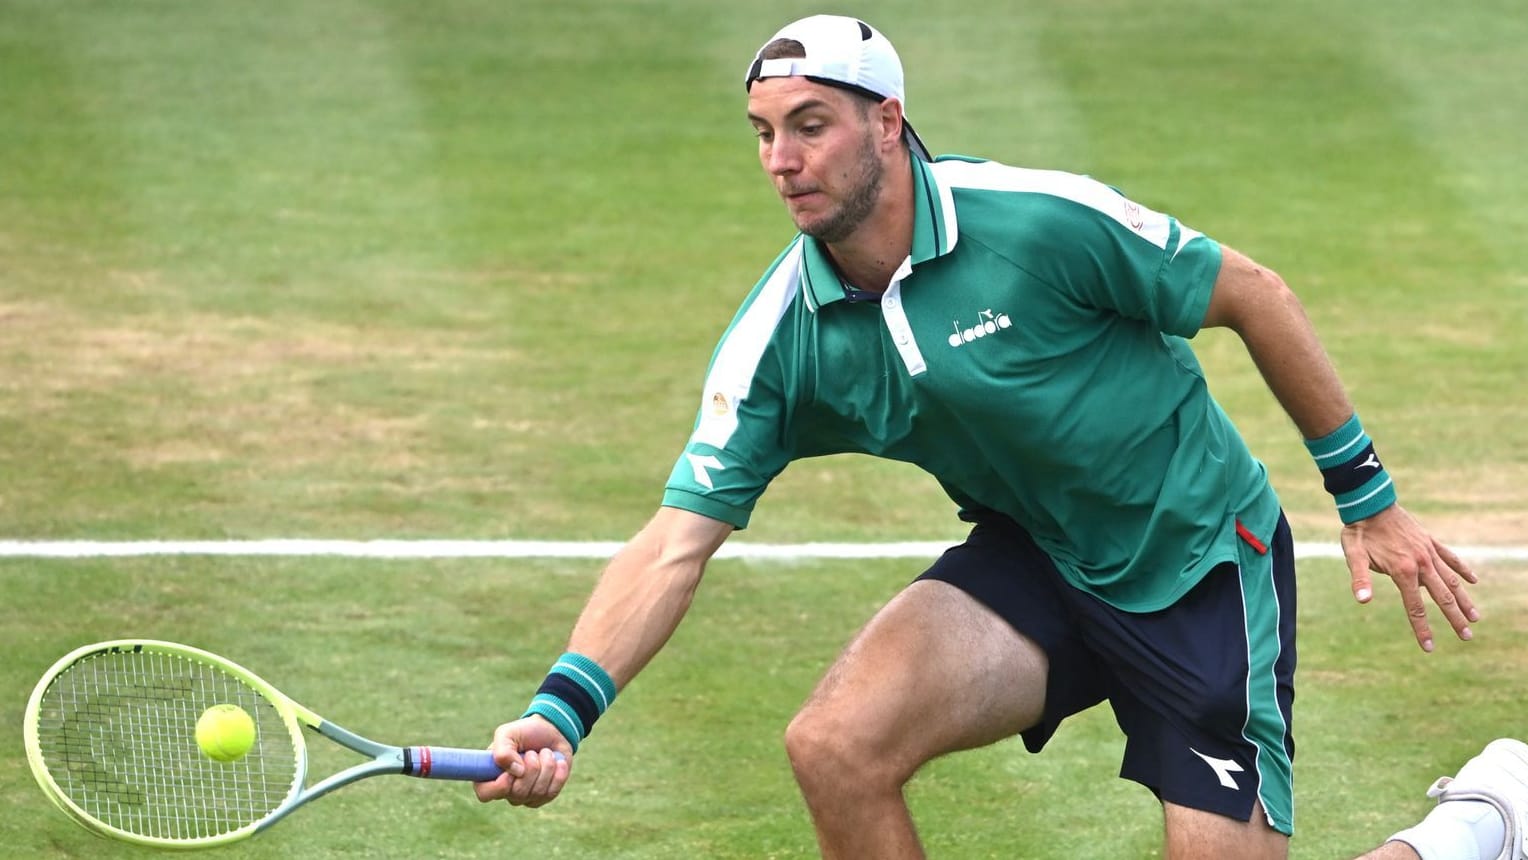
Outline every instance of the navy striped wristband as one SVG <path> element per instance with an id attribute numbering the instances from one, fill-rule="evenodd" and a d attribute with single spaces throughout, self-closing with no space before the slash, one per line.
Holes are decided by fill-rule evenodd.
<path id="1" fill-rule="evenodd" d="M 595 722 L 612 703 L 617 693 L 613 680 L 594 660 L 568 651 L 559 658 L 540 687 L 523 716 L 538 715 L 550 721 L 569 742 L 574 752 L 591 731 Z"/>
<path id="2" fill-rule="evenodd" d="M 1372 516 L 1396 503 L 1397 497 L 1392 480 L 1378 458 L 1371 439 L 1364 430 L 1356 414 L 1334 432 L 1318 439 L 1305 441 L 1305 445 L 1322 473 L 1326 490 L 1334 497 L 1339 515 L 1346 525 Z"/>

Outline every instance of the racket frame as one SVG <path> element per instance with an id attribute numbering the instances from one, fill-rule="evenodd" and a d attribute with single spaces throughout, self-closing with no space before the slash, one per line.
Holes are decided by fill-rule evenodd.
<path id="1" fill-rule="evenodd" d="M 486 751 L 432 748 L 443 760 L 442 766 L 431 772 L 432 747 L 402 747 L 379 743 L 330 722 L 300 704 L 251 671 L 223 657 L 191 646 L 153 639 L 118 639 L 81 646 L 62 657 L 44 674 L 29 699 L 24 717 L 24 740 L 30 770 L 50 800 L 78 824 L 100 835 L 144 846 L 174 849 L 197 849 L 236 842 L 267 829 L 304 804 L 351 783 L 380 774 L 396 774 L 453 779 L 491 779 L 499 774 Z M 42 749 L 38 726 L 44 695 L 55 680 L 75 663 L 112 652 L 157 653 L 190 659 L 229 673 L 255 691 L 273 707 L 292 742 L 296 758 L 295 774 L 284 800 L 264 816 L 234 830 L 206 837 L 174 838 L 150 836 L 125 830 L 96 818 L 68 796 L 49 771 Z M 308 754 L 304 727 L 350 750 L 370 758 L 307 786 Z"/>

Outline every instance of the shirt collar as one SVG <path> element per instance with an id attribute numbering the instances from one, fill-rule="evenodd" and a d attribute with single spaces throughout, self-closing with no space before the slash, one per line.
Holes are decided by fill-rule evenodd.
<path id="1" fill-rule="evenodd" d="M 914 204 L 914 220 L 912 246 L 908 261 L 914 266 L 948 253 L 955 247 L 958 235 L 956 214 L 951 190 L 936 182 L 935 164 L 917 159 L 909 159 L 911 163 Z M 802 285 L 815 306 L 819 306 L 846 298 L 845 288 L 822 243 L 810 236 L 802 236 L 803 250 Z"/>

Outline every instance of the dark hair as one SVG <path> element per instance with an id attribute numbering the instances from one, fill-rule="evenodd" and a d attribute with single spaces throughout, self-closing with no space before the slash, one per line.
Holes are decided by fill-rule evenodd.
<path id="1" fill-rule="evenodd" d="M 797 40 L 783 38 L 774 40 L 765 46 L 759 53 L 758 58 L 764 60 L 789 58 L 794 59 L 804 59 L 806 55 L 805 47 Z"/>

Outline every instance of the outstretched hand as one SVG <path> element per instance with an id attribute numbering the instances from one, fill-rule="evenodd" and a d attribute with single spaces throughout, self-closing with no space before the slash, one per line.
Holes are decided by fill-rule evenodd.
<path id="1" fill-rule="evenodd" d="M 516 806 L 539 807 L 554 800 L 569 778 L 573 752 L 571 746 L 558 730 L 547 720 L 533 715 L 498 726 L 492 746 L 495 762 L 506 772 L 491 782 L 474 783 L 474 791 L 481 802 L 503 799 Z"/>
<path id="2" fill-rule="evenodd" d="M 1433 651 L 1434 643 L 1423 595 L 1425 589 L 1461 640 L 1472 639 L 1469 623 L 1479 620 L 1480 616 L 1463 583 L 1478 583 L 1478 576 L 1458 556 L 1431 536 L 1412 515 L 1397 504 L 1373 516 L 1345 526 L 1341 536 L 1342 547 L 1351 576 L 1353 593 L 1358 602 L 1367 603 L 1373 598 L 1371 570 L 1389 576 L 1399 591 L 1417 641 L 1424 651 Z"/>

